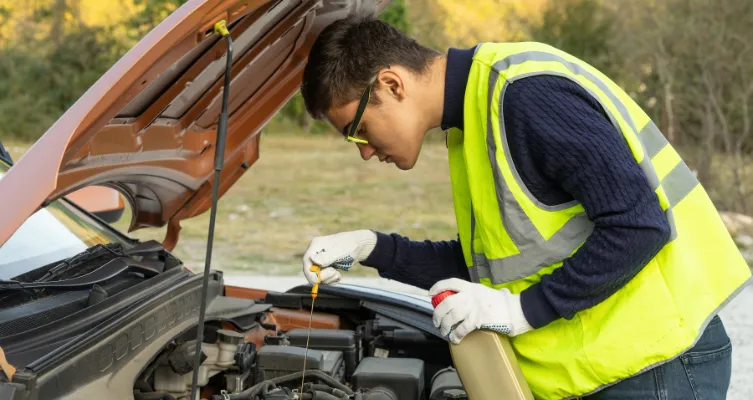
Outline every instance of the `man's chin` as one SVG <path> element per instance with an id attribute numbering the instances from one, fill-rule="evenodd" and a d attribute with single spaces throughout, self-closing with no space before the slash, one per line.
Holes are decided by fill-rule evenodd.
<path id="1" fill-rule="evenodd" d="M 410 170 L 415 166 L 416 162 L 416 161 L 411 162 L 407 162 L 403 160 L 393 162 L 398 169 L 405 171 Z"/>

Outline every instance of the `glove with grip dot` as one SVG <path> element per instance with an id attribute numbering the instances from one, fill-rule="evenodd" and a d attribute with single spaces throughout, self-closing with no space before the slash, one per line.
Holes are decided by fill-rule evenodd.
<path id="1" fill-rule="evenodd" d="M 366 259 L 371 253 L 376 245 L 377 238 L 376 233 L 370 230 L 357 230 L 355 231 L 343 232 L 313 239 L 303 256 L 302 263 L 304 275 L 313 286 L 317 281 L 317 274 L 309 270 L 314 263 L 321 268 L 321 284 L 337 284 L 341 278 L 340 271 L 348 271 L 357 263 Z"/>
<path id="2" fill-rule="evenodd" d="M 451 342 L 457 344 L 470 332 L 477 329 L 487 329 L 510 336 L 517 336 L 533 329 L 524 316 L 520 302 L 520 295 L 511 293 L 507 288 L 496 290 L 478 283 L 474 283 L 460 279 L 454 278 L 437 282 L 428 292 L 431 297 L 446 291 L 452 291 L 456 293 L 445 298 L 436 306 L 433 316 L 433 322 L 443 336 L 448 336 Z"/>

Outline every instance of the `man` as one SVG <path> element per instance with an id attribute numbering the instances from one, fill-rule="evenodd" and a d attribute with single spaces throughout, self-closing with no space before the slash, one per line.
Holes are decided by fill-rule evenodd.
<path id="1" fill-rule="evenodd" d="M 617 85 L 588 64 L 554 48 L 539 43 L 484 43 L 469 49 L 450 49 L 447 56 L 423 47 L 384 22 L 356 17 L 336 22 L 324 30 L 311 50 L 301 89 L 309 114 L 326 120 L 358 147 L 364 161 L 375 157 L 409 171 L 417 161 L 426 132 L 438 126 L 446 131 L 458 240 L 418 242 L 398 235 L 358 230 L 313 239 L 303 258 L 303 272 L 310 282 L 317 280 L 311 264 L 322 266 L 322 283 L 333 284 L 356 263 L 376 268 L 381 276 L 430 290 L 431 296 L 445 290 L 457 291 L 435 309 L 434 324 L 456 344 L 473 329 L 491 329 L 509 336 L 528 383 L 537 398 L 668 399 L 724 399 L 730 381 L 731 345 L 717 313 L 748 281 L 751 274 L 703 188 L 648 116 Z"/>

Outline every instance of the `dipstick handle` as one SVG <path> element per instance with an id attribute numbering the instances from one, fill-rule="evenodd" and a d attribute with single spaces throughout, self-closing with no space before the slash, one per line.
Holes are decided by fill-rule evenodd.
<path id="1" fill-rule="evenodd" d="M 312 299 L 314 299 L 317 297 L 320 283 L 321 283 L 321 269 L 320 267 L 316 265 L 312 265 L 310 269 L 311 272 L 315 272 L 317 275 L 317 284 L 313 285 L 311 293 L 312 295 Z"/>

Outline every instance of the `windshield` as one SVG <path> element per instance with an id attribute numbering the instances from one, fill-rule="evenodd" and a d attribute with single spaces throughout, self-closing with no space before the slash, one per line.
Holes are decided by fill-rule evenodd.
<path id="1" fill-rule="evenodd" d="M 28 218 L 0 249 L 0 279 L 10 279 L 50 263 L 70 257 L 83 251 L 89 247 L 99 244 L 107 244 L 117 242 L 126 243 L 121 237 L 99 221 L 78 210 L 66 200 L 57 200 Z M 0 180 L 10 167 L 0 160 Z"/>

